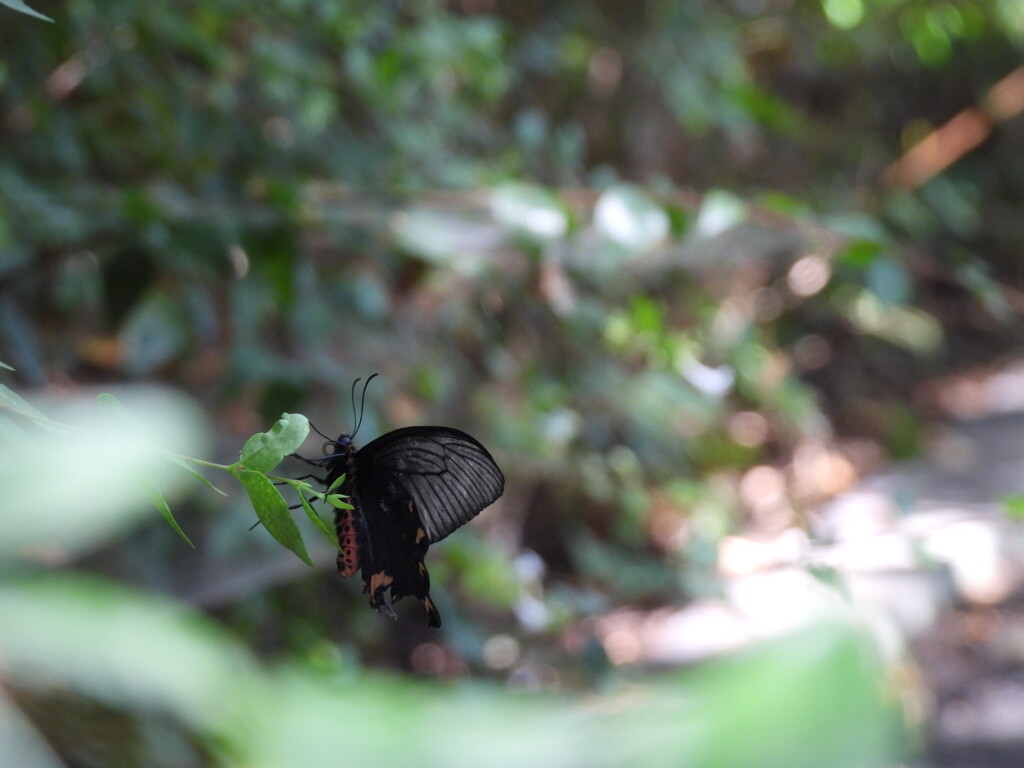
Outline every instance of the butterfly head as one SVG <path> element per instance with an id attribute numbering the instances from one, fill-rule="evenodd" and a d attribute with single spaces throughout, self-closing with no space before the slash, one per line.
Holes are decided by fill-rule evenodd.
<path id="1" fill-rule="evenodd" d="M 350 453 L 354 448 L 352 437 L 350 434 L 342 434 L 335 440 L 327 440 L 322 447 L 322 451 L 325 456 L 330 456 Z"/>

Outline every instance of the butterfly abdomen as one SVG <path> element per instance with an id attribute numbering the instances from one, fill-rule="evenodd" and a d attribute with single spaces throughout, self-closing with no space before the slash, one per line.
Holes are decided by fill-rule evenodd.
<path id="1" fill-rule="evenodd" d="M 337 558 L 337 567 L 341 576 L 346 578 L 354 575 L 360 570 L 362 558 L 361 550 L 365 536 L 361 530 L 362 520 L 358 509 L 335 509 L 335 529 L 339 546 Z M 355 449 L 351 447 L 340 466 L 333 467 L 328 477 L 328 482 L 332 484 L 344 470 L 346 478 L 341 487 L 340 491 L 343 495 L 351 497 L 356 475 Z"/>
<path id="2" fill-rule="evenodd" d="M 356 511 L 351 509 L 337 509 L 335 517 L 335 526 L 339 547 L 337 559 L 338 572 L 345 578 L 355 575 L 360 567 L 360 555 L 359 536 Z"/>

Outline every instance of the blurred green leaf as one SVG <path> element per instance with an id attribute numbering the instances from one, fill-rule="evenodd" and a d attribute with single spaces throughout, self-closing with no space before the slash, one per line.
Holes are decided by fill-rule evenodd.
<path id="1" fill-rule="evenodd" d="M 497 221 L 514 232 L 539 240 L 550 240 L 563 237 L 568 232 L 569 224 L 568 213 L 560 200 L 550 191 L 541 187 L 522 183 L 511 183 L 500 186 L 492 193 L 490 206 L 492 214 Z"/>
<path id="2" fill-rule="evenodd" d="M 111 393 L 104 392 L 97 395 L 97 403 L 103 408 L 116 417 L 121 423 L 125 423 L 137 426 L 138 423 L 131 414 L 129 410 Z"/>
<path id="3" fill-rule="evenodd" d="M 15 415 L 23 417 L 48 428 L 54 426 L 53 422 L 37 409 L 12 390 L 0 383 L 0 407 Z"/>
<path id="4" fill-rule="evenodd" d="M 65 763 L 56 755 L 51 747 L 46 743 L 27 716 L 20 711 L 13 700 L 0 689 L 0 765 L 16 765 L 22 768 L 66 768 Z"/>
<path id="5" fill-rule="evenodd" d="M 313 565 L 306 550 L 299 530 L 292 517 L 287 503 L 276 486 L 261 472 L 245 469 L 237 472 L 237 476 L 244 486 L 259 520 L 271 535 L 280 543 L 295 554 L 308 565 Z"/>
<path id="6" fill-rule="evenodd" d="M 912 278 L 903 263 L 893 256 L 888 254 L 883 254 L 873 258 L 867 268 L 866 277 L 866 286 L 884 305 L 891 306 L 906 304 L 911 300 L 912 286 Z"/>
<path id="7" fill-rule="evenodd" d="M 991 276 L 983 264 L 971 262 L 957 268 L 956 274 L 961 283 L 978 299 L 989 313 L 1000 322 L 1011 323 L 1017 314 L 1008 300 L 1003 286 Z"/>
<path id="8" fill-rule="evenodd" d="M 240 454 L 240 460 L 248 469 L 260 472 L 268 472 L 280 464 L 284 457 L 293 453 L 301 446 L 309 431 L 308 419 L 304 415 L 284 413 L 269 431 L 253 435 L 246 441 Z"/>
<path id="9" fill-rule="evenodd" d="M 88 549 L 145 516 L 149 501 L 145 480 L 149 478 L 171 492 L 179 488 L 181 479 L 165 459 L 166 451 L 201 452 L 203 434 L 197 412 L 191 402 L 173 393 L 148 388 L 123 392 L 135 421 L 114 424 L 100 413 L 93 398 L 62 398 L 47 404 L 47 409 L 68 427 L 56 441 L 48 431 L 27 431 L 16 447 L 0 444 L 0 560 L 26 556 L 39 551 L 57 551 L 69 555 Z"/>
<path id="10" fill-rule="evenodd" d="M 884 305 L 872 292 L 861 290 L 847 300 L 844 306 L 847 318 L 860 330 L 922 355 L 929 355 L 938 351 L 943 342 L 943 329 L 934 316 L 914 307 Z"/>
<path id="11" fill-rule="evenodd" d="M 260 688 L 253 659 L 210 622 L 160 597 L 129 592 L 86 575 L 66 575 L 6 580 L 0 584 L 0 612 L 6 619 L 0 623 L 0 673 L 4 680 L 30 687 L 52 688 L 56 682 L 63 689 L 130 709 L 145 707 L 159 708 L 171 713 L 201 733 L 222 732 L 250 707 Z"/>
<path id="12" fill-rule="evenodd" d="M 865 11 L 863 0 L 822 0 L 822 6 L 826 16 L 833 25 L 843 30 L 849 30 L 857 26 L 862 21 Z"/>
<path id="13" fill-rule="evenodd" d="M 747 205 L 742 199 L 731 193 L 723 190 L 711 190 L 704 196 L 694 228 L 695 235 L 706 237 L 714 237 L 741 223 L 747 218 L 748 212 Z"/>
<path id="14" fill-rule="evenodd" d="M 865 637 L 845 624 L 814 625 L 749 651 L 689 670 L 633 678 L 626 696 L 621 686 L 591 697 L 584 708 L 563 697 L 525 697 L 486 686 L 414 686 L 395 678 L 372 676 L 347 689 L 334 680 L 291 667 L 262 673 L 251 656 L 212 623 L 162 599 L 136 594 L 79 576 L 26 579 L 0 584 L 0 677 L 23 687 L 62 688 L 128 709 L 148 708 L 172 713 L 197 733 L 220 744 L 237 762 L 256 767 L 328 764 L 337 750 L 337 723 L 344 724 L 347 757 L 355 762 L 406 764 L 412 760 L 446 766 L 614 766 L 618 765 L 769 768 L 869 768 L 898 763 L 902 752 L 899 719 L 882 686 L 882 665 Z M 438 733 L 437 722 L 459 722 L 461 727 Z M 396 728 L 407 738 L 395 741 Z"/>
<path id="15" fill-rule="evenodd" d="M 161 493 L 157 485 L 151 480 L 143 480 L 150 499 L 153 504 L 173 529 L 194 549 L 194 545 L 178 524 L 174 517 L 166 500 Z M 119 422 L 135 428 L 140 426 L 127 408 L 113 395 L 109 393 L 102 393 L 96 397 L 99 405 L 115 415 Z"/>
<path id="16" fill-rule="evenodd" d="M 848 265 L 860 269 L 867 269 L 883 251 L 883 246 L 876 241 L 868 239 L 856 239 L 849 242 L 840 252 L 836 259 L 837 265 Z"/>
<path id="17" fill-rule="evenodd" d="M 194 549 L 195 546 L 179 525 L 173 515 L 168 504 L 156 484 L 151 481 L 147 483 L 147 488 L 151 501 L 168 523 L 188 545 Z"/>
<path id="18" fill-rule="evenodd" d="M 825 623 L 806 628 L 752 650 L 664 680 L 644 703 L 630 708 L 604 725 L 610 729 L 605 760 L 612 765 L 683 766 L 690 768 L 720 768 L 727 765 L 748 768 L 870 768 L 897 763 L 904 748 L 895 708 L 880 689 L 881 662 L 868 639 L 846 625 Z M 841 702 L 836 699 L 836 691 L 844 691 Z M 680 720 L 683 710 L 691 714 Z"/>
<path id="19" fill-rule="evenodd" d="M 772 211 L 792 217 L 808 217 L 811 213 L 811 209 L 807 201 L 795 196 L 774 190 L 769 190 L 758 195 L 757 200 L 758 204 Z"/>
<path id="20" fill-rule="evenodd" d="M 0 415 L 0 438 L 11 443 L 15 443 L 24 437 L 26 433 L 24 428 L 11 419 L 6 416 Z"/>
<path id="21" fill-rule="evenodd" d="M 1024 520 L 1024 494 L 1010 494 L 1002 497 L 1002 503 L 1008 516 L 1015 520 Z"/>
<path id="22" fill-rule="evenodd" d="M 4 5 L 14 10 L 42 20 L 48 21 L 52 23 L 53 19 L 38 12 L 29 7 L 21 0 L 0 0 L 0 4 Z"/>
<path id="23" fill-rule="evenodd" d="M 622 249 L 632 253 L 640 253 L 650 250 L 664 241 L 670 230 L 670 221 L 667 212 L 638 187 L 627 185 L 616 185 L 602 193 L 594 208 L 594 225 L 598 232 Z"/>
<path id="24" fill-rule="evenodd" d="M 484 262 L 478 257 L 481 251 L 496 244 L 493 226 L 483 226 L 470 217 L 424 207 L 406 209 L 392 218 L 390 226 L 398 246 L 403 250 L 437 266 L 442 266 L 464 274 L 473 274 L 479 272 Z"/>

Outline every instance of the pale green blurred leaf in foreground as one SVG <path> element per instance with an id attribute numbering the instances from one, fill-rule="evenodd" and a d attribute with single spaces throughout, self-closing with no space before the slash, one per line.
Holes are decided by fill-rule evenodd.
<path id="1" fill-rule="evenodd" d="M 36 731 L 29 720 L 6 694 L 0 689 L 0 765 L 16 765 L 20 768 L 64 768 L 64 764 Z"/>
<path id="2" fill-rule="evenodd" d="M 35 402 L 52 419 L 69 427 L 64 431 L 27 430 L 16 445 L 0 441 L 0 561 L 27 555 L 54 554 L 65 556 L 84 551 L 131 523 L 152 513 L 149 479 L 166 492 L 182 485 L 184 477 L 165 456 L 166 451 L 202 456 L 204 442 L 199 413 L 189 400 L 168 391 L 141 389 L 119 395 L 135 420 L 112 419 L 90 394 L 68 399 Z"/>
<path id="3" fill-rule="evenodd" d="M 36 11 L 27 5 L 21 0 L 0 0 L 0 4 L 12 9 L 41 20 L 53 22 L 53 19 L 43 14 Z"/>
<path id="4" fill-rule="evenodd" d="M 847 624 L 821 624 L 699 669 L 655 674 L 610 686 L 608 693 L 573 698 L 550 695 L 532 697 L 485 685 L 432 686 L 379 675 L 340 678 L 293 667 L 266 672 L 244 648 L 212 624 L 178 605 L 81 577 L 65 576 L 12 581 L 0 587 L 0 679 L 23 688 L 58 686 L 116 706 L 169 712 L 201 738 L 216 744 L 238 764 L 260 767 L 345 764 L 457 766 L 684 766 L 688 768 L 867 768 L 894 763 L 899 756 L 898 729 L 881 682 L 881 664 L 863 635 Z"/>

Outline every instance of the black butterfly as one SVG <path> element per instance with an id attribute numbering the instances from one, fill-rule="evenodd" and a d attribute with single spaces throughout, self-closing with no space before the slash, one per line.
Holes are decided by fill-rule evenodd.
<path id="1" fill-rule="evenodd" d="M 430 544 L 440 541 L 496 500 L 504 490 L 504 477 L 488 451 L 476 439 L 456 429 L 436 426 L 414 426 L 394 430 L 357 449 L 351 440 L 361 422 L 361 415 L 353 432 L 326 441 L 323 459 L 298 458 L 328 470 L 324 483 L 329 486 L 344 473 L 339 492 L 349 497 L 353 510 L 336 509 L 335 526 L 340 548 L 337 563 L 340 574 L 346 578 L 361 570 L 364 592 L 369 594 L 370 606 L 395 619 L 392 603 L 409 594 L 422 601 L 428 614 L 427 626 L 440 627 L 441 617 L 429 595 L 430 579 L 423 560 Z M 385 603 L 385 590 L 390 590 L 390 601 Z"/>

